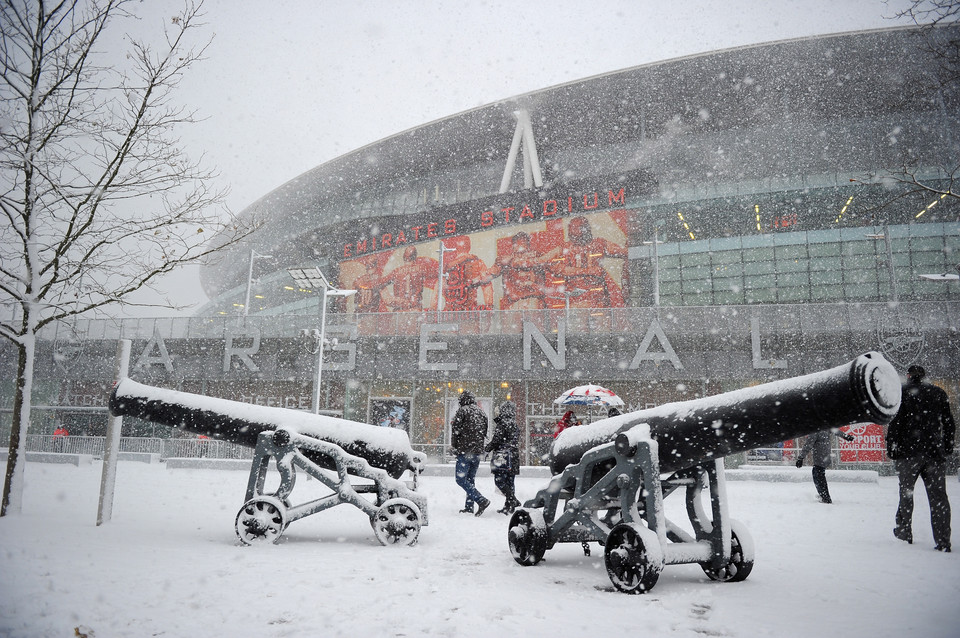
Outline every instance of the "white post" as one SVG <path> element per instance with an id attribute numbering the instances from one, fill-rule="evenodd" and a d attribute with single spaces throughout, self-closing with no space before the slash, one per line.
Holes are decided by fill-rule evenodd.
<path id="1" fill-rule="evenodd" d="M 106 435 L 97 520 L 96 525 L 111 521 L 116 478 L 116 473 L 122 427 L 122 417 L 110 417 Z M 132 341 L 128 339 L 121 339 L 118 343 L 116 367 L 116 378 L 118 382 L 128 376 Z"/>
<path id="2" fill-rule="evenodd" d="M 656 225 L 653 244 L 653 265 L 654 269 L 653 292 L 654 307 L 659 307 L 660 303 L 660 294 L 659 287 L 660 283 L 658 250 L 658 228 Z"/>
<path id="3" fill-rule="evenodd" d="M 325 330 L 325 325 L 328 287 L 324 284 L 323 293 L 320 298 L 320 327 L 319 344 L 316 363 L 316 376 L 313 390 L 312 403 L 312 412 L 319 415 L 320 395 L 320 390 L 322 378 L 322 372 L 324 348 Z"/>

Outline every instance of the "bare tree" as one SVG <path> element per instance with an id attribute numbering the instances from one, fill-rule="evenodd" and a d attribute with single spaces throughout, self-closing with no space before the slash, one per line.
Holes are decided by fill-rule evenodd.
<path id="1" fill-rule="evenodd" d="M 938 27 L 960 21 L 960 3 L 956 0 L 914 0 L 909 7 L 894 16 L 899 19 L 907 18 L 920 27 L 920 34 L 922 41 L 921 48 L 930 54 L 936 65 L 933 75 L 941 86 L 960 83 L 960 40 L 955 35 Z"/>
<path id="2" fill-rule="evenodd" d="M 895 14 L 893 19 L 908 19 L 919 27 L 917 45 L 918 49 L 925 52 L 933 63 L 924 76 L 913 79 L 919 89 L 938 99 L 941 110 L 946 110 L 943 94 L 955 91 L 960 83 L 960 42 L 955 28 L 947 29 L 943 27 L 956 25 L 960 17 L 960 0 L 913 0 L 909 7 Z M 880 216 L 880 212 L 900 200 L 918 196 L 926 197 L 929 209 L 946 200 L 960 201 L 960 190 L 956 187 L 960 176 L 960 157 L 942 157 L 936 166 L 911 156 L 908 150 L 901 166 L 877 173 L 864 180 L 856 179 L 850 180 L 859 183 L 882 183 L 895 188 L 899 193 L 871 211 L 875 218 Z"/>
<path id="3" fill-rule="evenodd" d="M 16 346 L 18 361 L 9 452 L 0 515 L 21 509 L 25 436 L 29 423 L 37 332 L 50 323 L 127 302 L 132 292 L 152 287 L 159 277 L 185 264 L 196 262 L 249 234 L 253 225 L 239 226 L 222 208 L 225 192 L 212 186 L 217 175 L 187 157 L 176 135 L 179 126 L 194 121 L 194 113 L 176 105 L 172 96 L 184 73 L 201 59 L 209 40 L 191 45 L 191 38 L 202 31 L 200 4 L 187 0 L 181 11 L 162 27 L 162 45 L 129 39 L 129 51 L 117 67 L 98 62 L 99 51 L 112 29 L 135 17 L 126 9 L 131 0 L 0 0 L 0 246 L 0 335 Z M 216 236 L 215 246 L 204 240 Z"/>

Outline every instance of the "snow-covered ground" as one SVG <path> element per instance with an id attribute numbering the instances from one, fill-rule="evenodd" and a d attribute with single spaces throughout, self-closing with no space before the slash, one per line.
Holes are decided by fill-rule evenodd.
<path id="1" fill-rule="evenodd" d="M 919 488 L 912 547 L 894 539 L 891 532 L 897 499 L 896 478 L 881 477 L 878 483 L 832 482 L 833 506 L 818 503 L 812 483 L 728 481 L 730 513 L 748 527 L 756 546 L 756 567 L 744 583 L 709 582 L 698 565 L 666 566 L 653 592 L 638 597 L 615 592 L 604 570 L 602 550 L 597 546 L 588 558 L 576 544 L 559 544 L 534 568 L 515 564 L 506 544 L 506 518 L 493 510 L 503 505 L 489 477 L 478 479 L 479 488 L 495 502 L 481 519 L 457 513 L 464 496 L 451 477 L 425 477 L 420 487 L 429 500 L 430 521 L 415 547 L 380 547 L 363 513 L 344 505 L 291 524 L 278 545 L 238 547 L 232 525 L 247 485 L 246 471 L 167 469 L 162 465 L 121 462 L 112 522 L 95 526 L 101 464 L 78 466 L 27 463 L 23 513 L 0 519 L 0 636 L 23 637 L 75 636 L 75 628 L 99 638 L 161 636 L 173 637 L 500 636 L 735 636 L 952 637 L 960 636 L 960 551 L 948 555 L 934 551 L 925 496 Z M 960 531 L 960 483 L 955 475 L 948 479 L 954 529 Z M 518 479 L 518 495 L 525 500 L 546 483 L 545 479 Z M 667 499 L 667 516 L 685 525 L 680 494 Z"/>

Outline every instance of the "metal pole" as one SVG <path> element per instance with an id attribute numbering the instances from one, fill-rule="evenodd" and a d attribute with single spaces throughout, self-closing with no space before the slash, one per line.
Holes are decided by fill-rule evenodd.
<path id="1" fill-rule="evenodd" d="M 111 521 L 116 478 L 116 473 L 122 427 L 122 417 L 111 417 L 108 423 L 104 454 L 98 511 L 96 525 Z M 118 343 L 116 369 L 116 380 L 118 381 L 128 376 L 132 340 L 122 338 Z"/>
<path id="2" fill-rule="evenodd" d="M 654 272 L 653 289 L 653 296 L 654 306 L 657 307 L 660 305 L 659 274 L 658 243 L 658 227 L 655 226 L 653 249 L 653 268 Z"/>
<path id="3" fill-rule="evenodd" d="M 326 312 L 328 287 L 324 284 L 323 293 L 320 299 L 320 330 L 319 343 L 316 364 L 316 377 L 313 390 L 312 403 L 312 413 L 319 414 L 320 390 L 322 378 L 323 353 L 324 349 Z"/>
<path id="4" fill-rule="evenodd" d="M 443 309 L 443 293 L 444 271 L 444 256 L 445 252 L 451 252 L 456 249 L 447 248 L 441 239 L 440 243 L 439 254 L 439 268 L 437 288 L 437 315 L 436 322 L 440 323 L 440 314 Z"/>
<path id="5" fill-rule="evenodd" d="M 248 310 L 250 302 L 253 268 L 255 251 L 251 248 L 248 269 L 248 274 L 245 299 L 243 310 L 243 315 L 245 318 L 248 314 Z"/>

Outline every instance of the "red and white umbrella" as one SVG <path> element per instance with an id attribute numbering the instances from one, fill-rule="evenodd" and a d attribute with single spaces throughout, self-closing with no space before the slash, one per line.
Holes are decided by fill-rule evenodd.
<path id="1" fill-rule="evenodd" d="M 620 407 L 624 406 L 624 402 L 613 391 L 598 385 L 588 384 L 569 389 L 554 401 L 555 404 L 562 405 L 583 405 L 587 406 Z"/>

